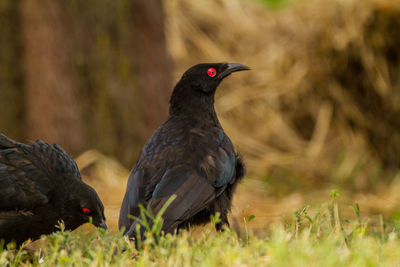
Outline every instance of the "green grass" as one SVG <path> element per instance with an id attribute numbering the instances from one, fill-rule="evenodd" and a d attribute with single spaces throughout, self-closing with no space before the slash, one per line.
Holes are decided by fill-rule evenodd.
<path id="1" fill-rule="evenodd" d="M 213 226 L 218 220 L 218 215 L 212 218 L 212 223 L 204 229 L 201 233 L 194 236 L 189 232 L 185 231 L 176 236 L 170 235 L 158 237 L 158 233 L 150 233 L 139 251 L 135 249 L 134 243 L 123 237 L 121 233 L 113 233 L 101 230 L 85 232 L 75 232 L 63 231 L 47 236 L 42 237 L 42 247 L 31 255 L 26 251 L 21 249 L 17 250 L 12 244 L 6 248 L 0 249 L 0 266 L 17 266 L 22 265 L 51 266 L 126 266 L 134 264 L 138 266 L 292 266 L 353 266 L 398 265 L 400 261 L 400 247 L 399 230 L 390 222 L 384 223 L 382 217 L 378 217 L 375 223 L 371 218 L 363 218 L 359 206 L 354 204 L 354 217 L 350 219 L 341 219 L 338 205 L 336 201 L 337 193 L 333 192 L 330 202 L 326 203 L 319 208 L 311 210 L 307 207 L 297 210 L 289 222 L 276 225 L 266 230 L 265 237 L 259 237 L 251 235 L 246 231 L 245 236 L 239 237 L 236 232 L 228 229 L 219 233 L 215 232 Z M 245 230 L 251 223 L 252 216 L 243 219 Z M 153 236 L 157 237 L 158 242 L 154 241 Z"/>

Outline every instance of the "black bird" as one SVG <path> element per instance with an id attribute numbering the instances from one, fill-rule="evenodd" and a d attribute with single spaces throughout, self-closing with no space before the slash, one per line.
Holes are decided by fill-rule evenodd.
<path id="1" fill-rule="evenodd" d="M 0 240 L 4 239 L 6 243 L 14 240 L 18 245 L 30 238 L 34 240 L 44 234 L 48 234 L 58 230 L 56 226 L 59 221 L 63 221 L 67 230 L 73 230 L 91 219 L 94 225 L 106 229 L 103 205 L 95 190 L 83 182 L 75 162 L 59 145 L 50 145 L 40 140 L 31 145 L 16 142 L 0 133 Z"/>
<path id="2" fill-rule="evenodd" d="M 125 234 L 131 237 L 136 237 L 136 225 L 140 222 L 127 215 L 140 216 L 139 204 L 143 205 L 155 215 L 170 197 L 175 194 L 176 198 L 168 207 L 163 215 L 163 231 L 168 233 L 192 225 L 205 223 L 210 220 L 210 216 L 219 211 L 221 222 L 216 225 L 217 230 L 221 230 L 223 225 L 229 226 L 227 215 L 231 207 L 232 196 L 236 186 L 245 174 L 245 168 L 243 162 L 234 149 L 232 142 L 222 129 L 214 108 L 214 96 L 217 88 L 221 81 L 235 71 L 249 70 L 249 67 L 235 63 L 206 63 L 193 66 L 184 73 L 181 79 L 176 85 L 170 99 L 170 106 L 168 118 L 145 144 L 129 177 L 126 191 L 120 212 L 119 227 L 127 229 Z M 142 226 L 141 233 L 145 232 Z"/>

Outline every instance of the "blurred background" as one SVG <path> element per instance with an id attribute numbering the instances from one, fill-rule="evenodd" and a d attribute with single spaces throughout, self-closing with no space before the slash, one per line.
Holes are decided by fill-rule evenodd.
<path id="1" fill-rule="evenodd" d="M 248 175 L 236 194 L 231 220 L 234 227 L 240 230 L 243 225 L 243 216 L 256 215 L 250 226 L 253 232 L 262 232 L 268 224 L 285 219 L 306 204 L 315 205 L 328 200 L 331 189 L 338 189 L 345 211 L 358 202 L 364 215 L 373 216 L 383 214 L 385 218 L 400 220 L 400 22 L 400 2 L 388 0 L 201 0 L 87 0 L 83 1 L 73 0 L 0 0 L 0 131 L 18 141 L 29 142 L 38 138 L 59 144 L 75 157 L 86 181 L 95 187 L 106 206 L 107 223 L 115 230 L 128 175 L 144 142 L 167 116 L 169 97 L 175 83 L 187 68 L 200 62 L 238 62 L 250 66 L 253 71 L 234 74 L 221 85 L 216 97 L 216 109 L 222 125 L 247 163 Z"/>

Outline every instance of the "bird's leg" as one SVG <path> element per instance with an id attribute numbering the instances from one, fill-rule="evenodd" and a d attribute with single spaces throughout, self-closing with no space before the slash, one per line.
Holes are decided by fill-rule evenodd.
<path id="1" fill-rule="evenodd" d="M 222 226 L 227 225 L 225 226 L 230 227 L 229 220 L 228 222 L 227 214 L 221 214 L 220 218 L 220 222 L 215 225 L 216 230 L 219 231 L 223 231 L 224 229 L 224 227 Z"/>

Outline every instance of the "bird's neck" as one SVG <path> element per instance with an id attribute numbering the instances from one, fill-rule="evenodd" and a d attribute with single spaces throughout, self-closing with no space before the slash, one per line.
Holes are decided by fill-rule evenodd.
<path id="1" fill-rule="evenodd" d="M 183 120 L 187 119 L 194 120 L 198 120 L 216 126 L 220 125 L 214 106 L 214 93 L 208 94 L 204 94 L 200 92 L 196 95 L 193 95 L 193 91 L 184 88 L 180 88 L 183 90 L 174 90 L 170 100 L 170 104 L 169 115 L 178 117 Z"/>

